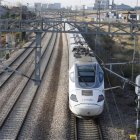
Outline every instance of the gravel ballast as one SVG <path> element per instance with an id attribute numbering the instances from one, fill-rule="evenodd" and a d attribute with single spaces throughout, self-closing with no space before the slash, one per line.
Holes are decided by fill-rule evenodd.
<path id="1" fill-rule="evenodd" d="M 60 36 L 60 42 L 59 44 L 59 39 L 57 40 L 57 44 L 53 53 L 53 55 L 49 64 L 48 68 L 44 77 L 42 80 L 43 84 L 39 90 L 34 101 L 30 111 L 25 121 L 24 126 L 21 131 L 19 137 L 19 139 L 54 139 L 59 140 L 67 139 L 68 126 L 68 124 L 69 126 L 67 114 L 68 116 L 68 61 L 67 46 L 66 39 L 64 39 L 65 35 L 63 33 L 62 38 Z M 62 44 L 62 40 L 63 38 L 63 42 Z"/>

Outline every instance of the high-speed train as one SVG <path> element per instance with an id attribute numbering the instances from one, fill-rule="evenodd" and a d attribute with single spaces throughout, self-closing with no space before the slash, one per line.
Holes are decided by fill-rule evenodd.
<path id="1" fill-rule="evenodd" d="M 95 57 L 93 51 L 89 48 L 81 34 L 68 34 L 68 44 L 69 50 L 69 107 L 72 112 L 78 117 L 92 117 L 100 115 L 103 112 L 105 96 L 104 93 L 104 75 L 103 71 L 100 66 Z"/>

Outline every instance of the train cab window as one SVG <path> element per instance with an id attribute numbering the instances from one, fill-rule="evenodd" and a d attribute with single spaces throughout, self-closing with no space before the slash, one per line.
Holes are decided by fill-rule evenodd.
<path id="1" fill-rule="evenodd" d="M 88 86 L 92 86 L 95 82 L 95 71 L 94 66 L 90 66 L 86 65 L 87 66 L 78 66 L 78 70 L 77 68 L 78 72 L 78 80 L 80 85 L 83 86 L 81 85 L 86 86 L 84 85 Z"/>

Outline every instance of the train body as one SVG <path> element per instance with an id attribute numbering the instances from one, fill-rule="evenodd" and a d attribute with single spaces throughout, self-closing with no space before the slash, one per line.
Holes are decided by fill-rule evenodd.
<path id="1" fill-rule="evenodd" d="M 81 34 L 69 34 L 68 36 L 69 44 L 68 42 L 69 50 L 69 107 L 70 109 L 76 116 L 81 117 L 91 117 L 100 115 L 103 111 L 104 105 L 104 97 L 105 99 L 104 92 L 104 75 L 103 71 L 100 66 L 95 57 L 93 51 L 89 48 Z"/>

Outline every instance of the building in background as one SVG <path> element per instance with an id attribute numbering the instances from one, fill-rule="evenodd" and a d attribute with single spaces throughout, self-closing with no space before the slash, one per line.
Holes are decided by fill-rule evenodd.
<path id="1" fill-rule="evenodd" d="M 0 7 L 0 16 L 4 15 L 5 13 L 6 15 L 7 9 L 1 6 Z"/>
<path id="2" fill-rule="evenodd" d="M 54 9 L 60 9 L 61 7 L 61 3 L 54 3 Z"/>
<path id="3" fill-rule="evenodd" d="M 61 9 L 61 3 L 53 3 L 55 4 L 50 4 L 48 5 L 48 9 Z"/>
<path id="4" fill-rule="evenodd" d="M 87 7 L 87 10 L 93 10 L 93 6 L 91 7 Z"/>
<path id="5" fill-rule="evenodd" d="M 109 9 L 109 0 L 102 0 L 101 4 L 101 8 L 104 9 Z"/>
<path id="6" fill-rule="evenodd" d="M 119 5 L 115 5 L 114 8 L 114 9 L 121 10 L 131 10 L 133 8 L 131 6 L 123 4 Z"/>
<path id="7" fill-rule="evenodd" d="M 40 12 L 41 10 L 41 3 L 35 3 L 34 6 L 35 6 L 35 10 L 36 12 Z"/>
<path id="8" fill-rule="evenodd" d="M 100 3 L 100 8 L 105 10 L 108 9 L 109 9 L 109 0 L 95 0 L 94 7 L 94 9 L 98 9 Z"/>
<path id="9" fill-rule="evenodd" d="M 42 4 L 43 3 L 34 3 L 34 7 L 36 12 L 45 11 L 43 10 L 50 9 L 61 9 L 61 3 L 48 3 L 50 4 L 46 3 Z"/>
<path id="10" fill-rule="evenodd" d="M 54 9 L 53 4 L 48 4 L 48 9 Z"/>
<path id="11" fill-rule="evenodd" d="M 48 6 L 48 4 L 42 4 L 41 10 L 43 11 L 47 10 Z"/>

